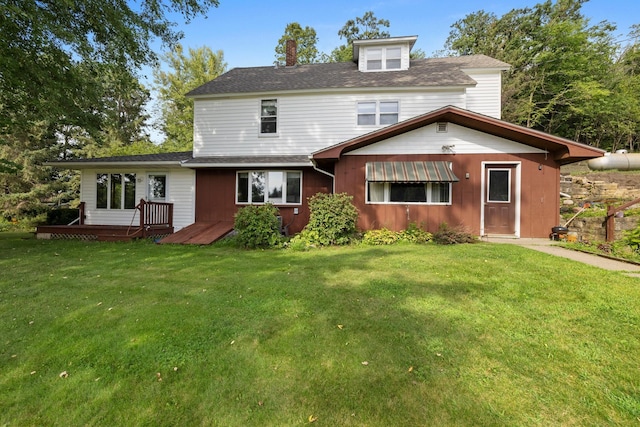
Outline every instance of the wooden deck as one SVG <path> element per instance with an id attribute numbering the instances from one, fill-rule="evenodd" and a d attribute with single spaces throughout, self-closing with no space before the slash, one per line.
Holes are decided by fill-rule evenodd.
<path id="1" fill-rule="evenodd" d="M 192 244 L 203 245 L 210 244 L 220 239 L 233 230 L 233 221 L 219 221 L 217 222 L 197 222 L 179 230 L 179 231 L 162 239 L 159 243 L 164 244 L 172 243 L 177 244 Z"/>
<path id="2" fill-rule="evenodd" d="M 74 239 L 92 241 L 129 241 L 139 238 L 160 238 L 172 234 L 174 229 L 168 226 L 149 226 L 142 228 L 138 226 L 91 225 L 51 225 L 49 226 L 38 226 L 36 230 L 36 237 L 40 239 Z"/>

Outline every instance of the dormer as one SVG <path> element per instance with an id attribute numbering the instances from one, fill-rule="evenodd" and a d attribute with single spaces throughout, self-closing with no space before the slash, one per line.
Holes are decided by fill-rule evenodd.
<path id="1" fill-rule="evenodd" d="M 408 36 L 404 37 L 396 37 L 377 39 L 353 40 L 353 57 L 358 66 L 359 71 L 364 72 L 373 72 L 396 71 L 408 70 L 410 66 L 410 52 L 417 39 L 417 36 Z"/>

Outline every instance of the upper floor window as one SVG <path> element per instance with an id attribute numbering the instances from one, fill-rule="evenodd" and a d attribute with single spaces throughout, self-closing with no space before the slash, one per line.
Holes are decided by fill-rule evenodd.
<path id="1" fill-rule="evenodd" d="M 277 134 L 277 101 L 278 100 L 274 99 L 261 100 L 260 128 L 260 134 Z"/>
<path id="2" fill-rule="evenodd" d="M 361 102 L 358 102 L 357 109 L 357 124 L 360 126 L 388 125 L 397 123 L 399 118 L 399 103 L 396 101 L 365 101 Z"/>
<path id="3" fill-rule="evenodd" d="M 104 173 L 98 173 L 96 183 L 96 209 L 135 209 L 136 174 L 128 173 L 114 173 L 110 174 Z"/>
<path id="4" fill-rule="evenodd" d="M 389 47 L 387 48 L 370 48 L 366 50 L 366 67 L 367 71 L 388 70 L 399 70 L 401 67 L 401 47 Z"/>
<path id="5" fill-rule="evenodd" d="M 277 205 L 288 204 L 301 204 L 302 182 L 302 172 L 298 171 L 247 171 L 237 173 L 237 190 L 236 197 L 237 203 L 261 204 L 269 202 Z"/>

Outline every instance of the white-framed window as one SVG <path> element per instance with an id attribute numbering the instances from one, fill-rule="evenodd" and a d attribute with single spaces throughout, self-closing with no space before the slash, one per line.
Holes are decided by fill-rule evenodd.
<path id="1" fill-rule="evenodd" d="M 494 203 L 511 203 L 511 169 L 507 168 L 493 168 L 488 169 L 487 202 Z"/>
<path id="2" fill-rule="evenodd" d="M 236 198 L 236 204 L 253 204 L 272 203 L 276 205 L 284 205 L 289 204 L 300 205 L 302 192 L 302 171 L 264 170 L 257 171 L 237 171 Z"/>
<path id="3" fill-rule="evenodd" d="M 260 135 L 277 135 L 277 124 L 278 110 L 277 99 L 265 99 L 261 100 L 260 115 Z"/>
<path id="4" fill-rule="evenodd" d="M 167 175 L 163 173 L 148 174 L 148 179 L 147 196 L 150 201 L 155 201 L 162 202 L 166 201 L 167 193 Z"/>
<path id="5" fill-rule="evenodd" d="M 387 47 L 385 48 L 370 48 L 366 49 L 366 71 L 372 71 L 401 70 L 401 63 L 402 47 Z"/>
<path id="6" fill-rule="evenodd" d="M 399 101 L 362 101 L 357 103 L 357 126 L 364 126 L 389 125 L 398 123 L 399 117 Z"/>
<path id="7" fill-rule="evenodd" d="M 452 186 L 450 182 L 426 182 L 416 183 L 394 182 L 368 182 L 367 191 L 367 203 L 394 204 L 394 203 L 403 204 L 431 204 L 446 205 L 451 204 L 451 192 Z"/>
<path id="8" fill-rule="evenodd" d="M 134 209 L 136 204 L 136 177 L 135 173 L 97 173 L 96 178 L 96 209 Z"/>

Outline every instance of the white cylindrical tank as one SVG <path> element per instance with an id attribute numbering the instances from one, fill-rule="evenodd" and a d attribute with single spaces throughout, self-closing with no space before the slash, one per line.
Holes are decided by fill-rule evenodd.
<path id="1" fill-rule="evenodd" d="M 615 153 L 607 153 L 602 157 L 591 159 L 587 162 L 588 166 L 591 170 L 609 170 L 614 169 L 627 171 L 628 170 L 640 170 L 640 154 L 634 153 L 627 153 L 626 150 L 620 150 Z"/>

